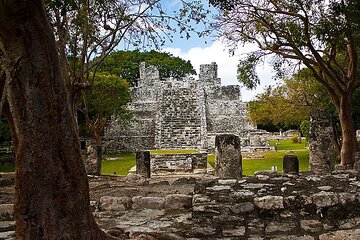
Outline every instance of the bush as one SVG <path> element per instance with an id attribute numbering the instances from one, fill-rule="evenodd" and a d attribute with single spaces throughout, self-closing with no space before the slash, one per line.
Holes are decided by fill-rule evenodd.
<path id="1" fill-rule="evenodd" d="M 299 141 L 298 136 L 297 135 L 293 135 L 291 138 L 291 142 L 294 143 L 298 143 Z"/>

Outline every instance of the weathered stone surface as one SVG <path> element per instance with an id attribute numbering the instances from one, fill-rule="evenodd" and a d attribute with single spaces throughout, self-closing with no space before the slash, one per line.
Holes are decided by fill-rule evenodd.
<path id="1" fill-rule="evenodd" d="M 263 197 L 258 197 L 254 198 L 254 202 L 257 207 L 264 209 L 284 209 L 283 198 L 282 196 L 265 196 Z"/>
<path id="2" fill-rule="evenodd" d="M 348 229 L 350 230 L 341 230 L 328 233 L 321 234 L 319 237 L 319 240 L 356 240 L 360 239 L 360 229 L 351 229 L 353 230 Z"/>
<path id="3" fill-rule="evenodd" d="M 230 229 L 223 229 L 223 236 L 228 237 L 240 237 L 245 235 L 245 232 L 246 230 L 244 226 L 239 227 Z"/>
<path id="4" fill-rule="evenodd" d="M 360 226 L 360 217 L 358 217 L 354 218 L 341 220 L 339 222 L 339 227 L 340 229 L 344 229 L 359 228 Z"/>
<path id="5" fill-rule="evenodd" d="M 131 198 L 127 197 L 116 197 L 108 196 L 104 196 L 100 198 L 100 204 L 99 206 L 100 210 L 105 211 L 123 211 L 131 208 Z"/>
<path id="6" fill-rule="evenodd" d="M 0 204 L 0 221 L 10 221 L 14 220 L 14 205 L 12 204 Z"/>
<path id="7" fill-rule="evenodd" d="M 0 232 L 15 231 L 15 221 L 0 221 Z"/>
<path id="8" fill-rule="evenodd" d="M 215 141 L 215 147 L 216 161 L 215 166 L 217 175 L 222 178 L 229 178 L 240 179 L 242 176 L 242 164 L 241 149 L 240 140 L 238 136 L 227 134 L 217 135 Z"/>
<path id="9" fill-rule="evenodd" d="M 221 81 L 217 75 L 217 67 L 216 63 L 200 65 L 200 71 L 198 81 L 192 78 L 174 79 L 176 78 L 160 79 L 159 71 L 153 66 L 140 65 L 140 78 L 131 92 L 132 101 L 128 107 L 135 114 L 129 126 L 124 126 L 118 119 L 113 119 L 111 123 L 105 130 L 105 140 L 108 151 L 130 150 L 135 151 L 158 148 L 179 149 L 179 148 L 200 149 L 214 148 L 213 138 L 218 133 L 230 133 L 245 137 L 246 130 L 253 128 L 246 118 L 247 108 L 247 103 L 241 101 L 241 95 L 240 86 L 221 86 Z"/>
<path id="10" fill-rule="evenodd" d="M 85 160 L 85 166 L 87 174 L 92 175 L 98 175 L 99 171 L 98 172 L 97 158 L 97 154 L 96 147 L 92 145 L 89 145 L 87 148 L 87 156 Z"/>
<path id="11" fill-rule="evenodd" d="M 318 232 L 322 230 L 323 230 L 323 225 L 320 221 L 316 220 L 301 220 L 300 225 L 301 223 L 301 228 L 307 232 Z"/>
<path id="12" fill-rule="evenodd" d="M 136 153 L 136 174 L 140 175 L 147 178 L 150 178 L 150 151 L 139 151 L 137 152 Z"/>
<path id="13" fill-rule="evenodd" d="M 187 195 L 183 194 L 172 194 L 165 197 L 165 208 L 168 209 L 178 209 L 185 208 L 187 209 L 192 207 L 192 196 Z"/>
<path id="14" fill-rule="evenodd" d="M 143 176 L 136 174 L 129 173 L 126 177 L 127 184 L 128 183 L 132 185 L 144 185 L 148 184 L 148 180 Z"/>
<path id="15" fill-rule="evenodd" d="M 337 194 L 330 192 L 326 192 L 322 191 L 318 193 L 317 193 L 312 196 L 313 203 L 318 207 L 322 208 L 323 207 L 327 207 L 336 205 L 339 201 Z"/>
<path id="16" fill-rule="evenodd" d="M 0 239 L 3 240 L 7 240 L 14 239 L 15 235 L 15 231 L 8 231 L 4 232 L 0 232 Z"/>
<path id="17" fill-rule="evenodd" d="M 298 175 L 299 173 L 299 161 L 296 155 L 285 155 L 283 158 L 283 172 L 286 173 L 290 174 L 294 174 Z"/>
<path id="18" fill-rule="evenodd" d="M 230 206 L 231 211 L 237 214 L 248 212 L 250 212 L 254 210 L 255 209 L 254 205 L 250 202 L 244 202 L 246 203 L 235 204 L 237 205 Z"/>
<path id="19" fill-rule="evenodd" d="M 295 240 L 293 239 L 300 240 L 314 240 L 314 237 L 306 235 L 302 236 L 292 235 L 288 235 L 284 236 L 281 236 L 271 237 L 271 240 Z"/>
<path id="20" fill-rule="evenodd" d="M 310 114 L 310 120 L 311 124 L 309 137 L 309 141 L 310 161 L 309 159 L 310 166 L 310 170 L 317 174 L 324 174 L 329 173 L 334 169 L 334 165 L 336 158 L 336 154 L 334 146 L 333 138 L 332 119 L 329 111 L 325 110 L 313 110 Z"/>
<path id="21" fill-rule="evenodd" d="M 271 222 L 266 226 L 265 231 L 266 233 L 283 232 L 288 232 L 294 230 L 296 227 L 297 226 L 293 223 L 287 223 Z"/>
<path id="22" fill-rule="evenodd" d="M 159 175 L 177 173 L 193 173 L 197 170 L 201 170 L 201 169 L 205 171 L 207 166 L 207 153 L 193 153 L 187 154 L 183 154 L 151 154 L 150 164 L 151 166 L 151 173 L 155 175 L 155 174 Z"/>
<path id="23" fill-rule="evenodd" d="M 145 197 L 137 196 L 132 198 L 132 204 L 133 202 L 132 208 L 135 209 L 142 209 L 146 208 L 151 209 L 164 209 L 165 207 L 165 198 L 159 197 Z"/>

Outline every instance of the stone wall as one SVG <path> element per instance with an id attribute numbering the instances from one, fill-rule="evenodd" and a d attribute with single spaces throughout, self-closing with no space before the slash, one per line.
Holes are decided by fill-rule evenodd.
<path id="1" fill-rule="evenodd" d="M 297 176 L 291 175 L 262 173 L 252 177 L 244 177 L 238 180 L 232 179 L 196 178 L 187 176 L 179 178 L 169 177 L 161 177 L 148 179 L 144 182 L 138 183 L 131 181 L 129 177 L 100 176 L 89 179 L 91 204 L 97 223 L 107 232 L 122 239 L 200 239 L 216 239 L 225 240 L 245 239 L 260 240 L 264 239 L 281 240 L 331 240 L 360 239 L 360 179 L 358 173 L 352 172 L 335 172 L 325 176 L 304 175 Z M 0 227 L 0 239 L 14 239 L 15 235 L 14 207 L 12 203 L 14 199 L 14 174 L 9 178 L 2 173 L 0 177 Z"/>
<path id="2" fill-rule="evenodd" d="M 240 180 L 230 179 L 220 179 L 198 183 L 194 189 L 192 217 L 193 221 L 200 225 L 203 231 L 195 237 L 203 239 L 221 239 L 225 238 L 238 239 L 326 239 L 360 239 L 360 185 L 359 176 L 354 173 L 340 173 L 335 175 L 320 176 L 306 175 L 299 177 L 292 175 L 257 175 L 253 177 L 247 177 Z"/>
<path id="3" fill-rule="evenodd" d="M 151 154 L 150 160 L 151 170 L 151 174 L 161 174 L 182 173 L 205 173 L 207 165 L 207 153 L 193 153 L 191 154 Z"/>
<path id="4" fill-rule="evenodd" d="M 163 89 L 161 97 L 159 113 L 155 123 L 159 126 L 155 136 L 156 141 L 155 148 L 160 149 L 176 149 L 180 148 L 187 149 L 197 149 L 201 144 L 201 119 L 199 106 L 198 102 L 199 98 L 198 88 L 181 88 L 173 87 L 169 83 L 168 87 Z"/>

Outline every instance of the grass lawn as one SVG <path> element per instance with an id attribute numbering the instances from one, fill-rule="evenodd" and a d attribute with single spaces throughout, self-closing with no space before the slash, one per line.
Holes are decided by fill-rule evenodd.
<path id="1" fill-rule="evenodd" d="M 122 153 L 120 154 L 116 154 L 104 155 L 104 159 L 102 162 L 102 166 L 101 173 L 107 175 L 111 174 L 122 175 L 127 175 L 129 171 L 132 167 L 136 165 L 136 161 L 135 154 L 133 153 Z"/>
<path id="2" fill-rule="evenodd" d="M 305 148 L 305 143 L 292 143 L 291 140 L 280 140 L 280 144 L 278 146 L 278 151 L 261 152 L 262 155 L 264 155 L 264 158 L 258 159 L 243 159 L 242 162 L 243 171 L 243 175 L 249 176 L 250 175 L 254 175 L 254 171 L 265 170 L 271 170 L 272 166 L 277 166 L 278 172 L 282 172 L 282 163 L 284 155 L 290 154 L 298 156 L 299 161 L 299 165 L 300 171 L 308 171 L 309 165 L 309 154 L 308 149 Z M 215 157 L 213 154 L 208 156 L 208 161 L 213 167 L 215 164 Z M 274 146 L 276 140 L 272 140 L 274 141 L 270 141 L 270 145 Z"/>
<path id="3" fill-rule="evenodd" d="M 277 166 L 278 172 L 282 172 L 282 166 L 283 156 L 287 154 L 294 154 L 299 158 L 300 171 L 307 171 L 309 166 L 309 154 L 308 149 L 305 148 L 305 143 L 292 143 L 291 140 L 281 140 L 277 147 L 278 151 L 261 152 L 261 154 L 266 158 L 260 159 L 242 159 L 243 171 L 243 175 L 253 175 L 255 171 L 262 170 L 271 170 L 271 166 Z M 107 174 L 127 175 L 132 166 L 136 165 L 135 153 L 123 153 L 121 154 L 112 154 L 104 155 L 104 159 L 102 162 L 102 174 Z M 195 149 L 187 149 L 185 150 L 152 150 L 151 154 L 174 154 L 189 153 L 200 152 Z M 7 172 L 16 170 L 14 166 L 0 166 L 0 172 Z M 213 153 L 208 156 L 208 161 L 213 167 L 215 164 L 215 157 Z M 276 140 L 270 141 L 270 145 L 274 146 Z"/>

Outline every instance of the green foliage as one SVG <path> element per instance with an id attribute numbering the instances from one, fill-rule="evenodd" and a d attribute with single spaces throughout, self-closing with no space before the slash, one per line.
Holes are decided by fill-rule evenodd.
<path id="1" fill-rule="evenodd" d="M 116 76 L 105 73 L 99 73 L 94 76 L 94 79 L 91 89 L 85 93 L 79 109 L 83 114 L 79 116 L 79 120 L 85 121 L 86 127 L 89 129 L 96 144 L 100 144 L 101 135 L 107 122 L 112 116 L 116 116 L 124 121 L 128 120 L 131 116 L 129 111 L 125 109 L 125 105 L 129 102 L 130 99 L 128 82 L 127 81 Z"/>
<path id="2" fill-rule="evenodd" d="M 298 143 L 299 141 L 299 139 L 297 135 L 293 135 L 291 138 L 291 142 L 294 143 Z"/>
<path id="3" fill-rule="evenodd" d="M 310 71 L 306 68 L 301 70 L 290 78 L 284 79 L 283 82 L 276 87 L 268 87 L 265 92 L 257 96 L 255 100 L 250 102 L 249 105 L 250 119 L 259 126 L 263 125 L 268 126 L 274 126 L 287 129 L 293 127 L 297 128 L 304 120 L 309 119 L 309 113 L 311 109 L 318 108 L 334 108 L 323 86 L 315 80 Z"/>
<path id="4" fill-rule="evenodd" d="M 300 125 L 300 129 L 302 136 L 304 136 L 306 139 L 307 141 L 309 136 L 310 130 L 310 121 L 308 120 L 304 120 Z"/>
<path id="5" fill-rule="evenodd" d="M 237 77 L 240 83 L 242 83 L 246 88 L 250 89 L 254 89 L 260 84 L 260 80 L 255 70 L 260 58 L 256 53 L 252 53 L 254 54 L 249 54 L 246 58 L 239 61 L 238 69 L 237 70 Z"/>
<path id="6" fill-rule="evenodd" d="M 129 91 L 129 87 L 127 81 L 116 76 L 106 73 L 99 73 L 96 74 L 90 90 L 86 92 L 86 98 L 88 106 L 89 114 L 90 116 L 103 117 L 108 118 L 114 115 L 121 117 L 126 115 L 126 111 L 123 107 L 129 102 L 130 98 Z"/>
<path id="7" fill-rule="evenodd" d="M 147 66 L 148 65 L 153 65 L 157 67 L 159 71 L 160 78 L 174 77 L 177 78 L 183 77 L 190 74 L 196 74 L 196 72 L 190 62 L 191 61 L 186 61 L 169 53 L 158 52 L 153 50 L 146 52 L 141 52 L 137 50 L 133 51 L 120 51 L 112 52 L 100 65 L 98 70 L 102 72 L 108 72 L 114 75 L 120 76 L 124 79 L 128 80 L 129 83 L 134 84 L 139 77 L 139 66 L 141 62 L 145 62 Z"/>

